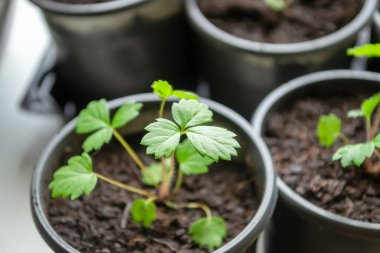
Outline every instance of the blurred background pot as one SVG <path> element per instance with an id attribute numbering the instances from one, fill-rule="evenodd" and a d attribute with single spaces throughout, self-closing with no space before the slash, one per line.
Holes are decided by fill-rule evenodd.
<path id="1" fill-rule="evenodd" d="M 373 30 L 374 36 L 374 42 L 380 43 L 380 12 L 378 11 L 377 10 L 374 14 L 373 22 L 374 24 L 374 28 L 373 26 L 374 32 Z"/>
<path id="2" fill-rule="evenodd" d="M 255 215 L 249 222 L 247 226 L 233 239 L 225 245 L 213 253 L 239 253 L 243 252 L 252 245 L 269 222 L 276 204 L 277 196 L 277 191 L 275 181 L 275 175 L 269 153 L 262 139 L 253 132 L 248 122 L 235 112 L 218 103 L 205 99 L 201 101 L 206 103 L 214 113 L 214 121 L 216 125 L 224 126 L 237 134 L 242 148 L 239 150 L 238 163 L 242 164 L 241 169 L 250 171 L 258 188 L 257 191 L 260 198 L 260 204 Z M 65 126 L 49 144 L 41 155 L 37 163 L 34 173 L 31 190 L 31 205 L 34 221 L 41 235 L 53 250 L 60 253 L 75 252 L 79 252 L 62 239 L 52 227 L 48 221 L 46 204 L 48 183 L 51 178 L 52 170 L 57 167 L 66 147 L 70 146 L 80 154 L 81 138 L 75 134 L 75 121 L 73 120 Z M 140 113 L 139 119 L 130 123 L 126 128 L 121 129 L 121 134 L 134 134 L 143 132 L 146 125 L 156 119 L 160 101 L 156 95 L 152 94 L 141 94 L 126 97 L 110 102 L 110 108 L 114 109 L 128 102 L 134 101 L 143 103 L 144 106 Z M 254 252 L 254 248 L 249 248 L 247 252 Z M 166 106 L 168 112 L 171 106 Z M 235 190 L 234 186 L 231 186 L 231 190 Z"/>
<path id="3" fill-rule="evenodd" d="M 181 0 L 115 0 L 98 3 L 75 4 L 59 2 L 59 0 L 30 0 L 42 9 L 58 51 L 58 58 L 57 75 L 68 86 L 63 88 L 76 100 L 75 95 L 86 101 L 102 97 L 110 99 L 126 95 L 144 92 L 154 80 L 161 79 L 167 80 L 179 87 L 184 87 L 188 88 L 195 83 L 190 48 L 190 38 Z"/>
<path id="4" fill-rule="evenodd" d="M 198 36 L 197 47 L 202 76 L 211 86 L 211 97 L 215 100 L 223 103 L 248 117 L 264 96 L 277 86 L 291 79 L 304 74 L 326 69 L 347 68 L 350 64 L 350 58 L 346 56 L 346 50 L 355 44 L 358 32 L 371 21 L 373 13 L 377 5 L 377 0 L 363 0 L 363 5 L 361 10 L 351 22 L 337 31 L 321 38 L 304 42 L 281 44 L 262 43 L 237 37 L 218 28 L 209 21 L 202 13 L 196 0 L 186 0 L 186 10 L 192 26 Z"/>
<path id="5" fill-rule="evenodd" d="M 380 224 L 358 221 L 334 214 L 319 207 L 306 200 L 291 189 L 279 176 L 276 183 L 279 189 L 279 200 L 271 223 L 264 233 L 266 249 L 265 253 L 274 253 L 278 252 L 291 253 L 355 253 L 359 252 L 372 253 L 380 252 Z M 327 97 L 346 93 L 371 95 L 380 90 L 380 74 L 363 71 L 340 70 L 325 71 L 307 75 L 293 80 L 277 88 L 266 97 L 259 106 L 252 119 L 252 123 L 256 132 L 262 135 L 268 115 L 287 107 L 296 100 L 311 97 Z"/>

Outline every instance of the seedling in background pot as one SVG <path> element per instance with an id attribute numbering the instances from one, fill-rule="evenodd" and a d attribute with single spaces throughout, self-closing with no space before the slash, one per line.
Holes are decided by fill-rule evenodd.
<path id="1" fill-rule="evenodd" d="M 356 47 L 354 48 L 348 49 L 347 54 L 351 56 L 360 57 L 372 58 L 373 57 L 380 57 L 380 43 L 378 44 L 368 44 L 361 46 Z"/>
<path id="2" fill-rule="evenodd" d="M 155 81 L 152 86 L 153 90 L 162 100 L 157 119 L 145 128 L 149 132 L 141 139 L 141 144 L 147 147 L 147 154 L 152 155 L 158 161 L 151 164 L 144 164 L 135 151 L 117 130 L 123 127 L 128 127 L 128 123 L 137 118 L 143 105 L 139 103 L 128 103 L 120 107 L 111 119 L 106 100 L 93 101 L 79 114 L 76 124 L 76 133 L 81 134 L 90 134 L 85 140 L 82 146 L 84 150 L 83 154 L 69 159 L 67 165 L 60 168 L 54 173 L 53 181 L 49 185 L 54 198 L 58 197 L 75 199 L 83 195 L 89 195 L 94 189 L 99 179 L 141 196 L 133 201 L 130 212 L 134 222 L 139 224 L 148 229 L 156 219 L 157 202 L 164 204 L 167 208 L 176 209 L 186 208 L 203 210 L 206 216 L 193 222 L 187 231 L 195 243 L 211 250 L 221 246 L 227 234 L 226 223 L 222 217 L 215 216 L 206 204 L 193 202 L 187 203 L 174 203 L 171 198 L 180 191 L 184 176 L 207 173 L 209 165 L 220 160 L 231 160 L 231 157 L 237 155 L 236 149 L 240 147 L 235 139 L 236 135 L 232 132 L 223 128 L 207 125 L 212 122 L 213 114 L 206 104 L 200 102 L 197 95 L 188 91 L 174 90 L 167 81 Z M 140 181 L 146 185 L 148 189 L 141 189 L 104 176 L 94 171 L 90 152 L 99 150 L 114 137 L 115 137 L 140 168 Z M 179 102 L 173 102 L 171 109 L 171 118 L 164 118 L 165 104 L 171 96 L 179 98 Z"/>
<path id="3" fill-rule="evenodd" d="M 380 92 L 363 101 L 361 105 L 360 109 L 351 110 L 347 114 L 348 117 L 356 119 L 357 118 L 364 118 L 366 129 L 366 140 L 360 143 L 352 144 L 348 138 L 341 132 L 341 121 L 335 114 L 323 115 L 321 116 L 318 123 L 317 132 L 318 139 L 320 144 L 325 147 L 332 147 L 339 138 L 346 144 L 338 149 L 333 156 L 333 160 L 340 160 L 341 164 L 344 168 L 353 165 L 357 167 L 363 166 L 363 167 L 367 173 L 380 174 L 380 153 L 378 149 L 380 149 L 380 136 L 379 132 L 380 116 L 380 111 L 379 107 L 380 99 Z"/>
<path id="4" fill-rule="evenodd" d="M 266 6 L 274 11 L 279 12 L 281 12 L 293 3 L 294 0 L 263 0 Z"/>

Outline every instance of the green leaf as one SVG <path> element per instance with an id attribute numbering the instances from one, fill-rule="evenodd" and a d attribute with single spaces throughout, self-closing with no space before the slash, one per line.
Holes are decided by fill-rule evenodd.
<path id="1" fill-rule="evenodd" d="M 281 11 L 285 9 L 286 5 L 285 1 L 283 0 L 264 0 L 264 3 L 270 8 L 275 11 Z"/>
<path id="2" fill-rule="evenodd" d="M 348 55 L 358 57 L 365 57 L 369 58 L 374 57 L 380 57 L 380 43 L 378 44 L 367 44 L 365 45 L 352 48 L 347 50 Z"/>
<path id="3" fill-rule="evenodd" d="M 351 145 L 347 145 L 337 150 L 333 157 L 333 161 L 340 160 L 341 160 L 341 164 L 343 167 L 347 167 L 353 163 L 355 166 L 359 167 L 364 161 L 367 157 L 371 157 L 374 151 L 375 144 L 373 142 L 369 142 L 367 143 L 363 143 Z"/>
<path id="4" fill-rule="evenodd" d="M 172 95 L 178 97 L 180 99 L 190 99 L 199 101 L 199 99 L 198 95 L 192 92 L 181 90 L 174 90 Z"/>
<path id="5" fill-rule="evenodd" d="M 361 106 L 361 109 L 365 118 L 368 119 L 370 119 L 373 112 L 375 108 L 376 108 L 380 101 L 380 93 L 377 93 L 364 101 Z"/>
<path id="6" fill-rule="evenodd" d="M 141 199 L 135 199 L 132 204 L 131 211 L 132 217 L 134 222 L 141 224 L 146 228 L 148 228 L 156 219 L 156 206 L 153 201 Z"/>
<path id="7" fill-rule="evenodd" d="M 142 171 L 142 177 L 143 183 L 150 186 L 155 186 L 159 184 L 162 180 L 162 164 L 159 162 L 154 162 L 148 166 L 146 170 Z M 165 167 L 168 174 L 170 171 L 170 159 L 165 159 Z"/>
<path id="8" fill-rule="evenodd" d="M 90 152 L 93 150 L 100 150 L 100 149 L 104 144 L 109 143 L 112 138 L 112 129 L 107 127 L 97 131 L 91 135 L 87 138 L 86 139 L 82 145 L 82 149 L 83 148 L 85 152 Z"/>
<path id="9" fill-rule="evenodd" d="M 199 102 L 195 100 L 190 100 L 182 99 L 177 103 L 173 103 L 172 108 L 172 114 L 173 118 L 178 125 L 183 129 L 194 126 L 205 124 L 211 122 L 213 114 L 206 104 Z"/>
<path id="10" fill-rule="evenodd" d="M 339 136 L 341 132 L 341 121 L 335 114 L 329 113 L 331 114 L 320 116 L 317 129 L 317 135 L 320 145 L 326 147 L 331 147 Z"/>
<path id="11" fill-rule="evenodd" d="M 212 160 L 207 157 L 202 157 L 193 146 L 190 141 L 187 139 L 179 145 L 176 151 L 176 157 L 179 164 L 179 169 L 186 175 L 188 175 L 203 174 L 208 172 L 208 166 L 212 164 L 214 160 Z"/>
<path id="12" fill-rule="evenodd" d="M 161 99 L 168 99 L 173 93 L 173 88 L 167 81 L 159 80 L 153 83 L 151 87 L 153 88 L 153 92 L 158 95 Z"/>
<path id="13" fill-rule="evenodd" d="M 120 128 L 122 127 L 129 122 L 134 119 L 138 116 L 140 111 L 143 106 L 141 103 L 136 103 L 132 102 L 123 105 L 117 110 L 112 120 L 112 127 L 117 128 L 115 129 Z"/>
<path id="14" fill-rule="evenodd" d="M 148 147 L 147 150 L 147 154 L 153 154 L 156 159 L 163 157 L 169 157 L 175 150 L 179 143 L 181 134 L 180 135 L 180 130 L 177 125 L 173 122 L 166 119 L 160 118 L 155 120 L 157 121 L 152 123 L 145 128 L 148 132 L 142 139 L 141 144 Z"/>
<path id="15" fill-rule="evenodd" d="M 237 136 L 234 133 L 223 128 L 211 126 L 197 126 L 186 130 L 186 135 L 196 150 L 203 156 L 207 156 L 214 161 L 218 161 L 219 159 L 226 160 L 231 160 L 231 155 L 237 156 L 236 148 L 240 148 L 239 143 L 233 138 Z"/>
<path id="16" fill-rule="evenodd" d="M 193 241 L 202 247 L 207 247 L 210 251 L 221 246 L 223 242 L 227 235 L 227 231 L 226 224 L 223 218 L 219 217 L 212 217 L 211 219 L 207 218 L 202 218 L 197 220 L 196 222 L 192 223 L 189 229 L 189 233 Z"/>
<path id="17" fill-rule="evenodd" d="M 68 165 L 64 166 L 60 168 L 54 173 L 53 180 L 49 185 L 49 188 L 52 192 L 52 198 L 58 198 L 58 197 L 75 199 L 79 197 L 84 194 L 88 195 L 92 192 L 95 187 L 97 182 L 97 178 L 95 174 L 92 170 L 92 163 L 91 158 L 88 154 L 84 153 L 80 156 L 75 156 L 69 159 Z"/>
<path id="18" fill-rule="evenodd" d="M 372 141 L 377 148 L 380 148 L 380 133 L 378 134 L 377 135 L 373 140 L 374 141 Z"/>
<path id="19" fill-rule="evenodd" d="M 363 116 L 363 111 L 360 109 L 356 109 L 348 111 L 347 116 L 350 118 L 354 118 L 363 117 L 364 115 Z"/>

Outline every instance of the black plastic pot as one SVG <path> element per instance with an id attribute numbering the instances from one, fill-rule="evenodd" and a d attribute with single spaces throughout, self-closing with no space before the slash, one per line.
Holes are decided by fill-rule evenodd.
<path id="1" fill-rule="evenodd" d="M 199 63 L 201 67 L 201 74 L 210 85 L 212 98 L 234 109 L 248 118 L 261 99 L 277 86 L 291 79 L 305 74 L 327 69 L 348 68 L 350 63 L 350 58 L 346 56 L 346 50 L 354 45 L 359 31 L 371 21 L 373 13 L 377 5 L 377 0 L 363 0 L 363 7 L 359 14 L 348 25 L 333 33 L 318 39 L 304 42 L 284 44 L 273 44 L 252 41 L 237 37 L 226 32 L 213 25 L 202 13 L 197 4 L 197 0 L 186 0 L 186 10 L 192 26 L 198 36 L 198 45 Z"/>
<path id="2" fill-rule="evenodd" d="M 224 106 L 212 101 L 204 99 L 203 102 L 207 103 L 214 114 L 214 120 L 216 125 L 224 126 L 233 131 L 238 135 L 239 141 L 242 147 L 239 151 L 239 158 L 241 163 L 247 165 L 240 169 L 251 171 L 253 176 L 259 187 L 258 191 L 261 197 L 261 203 L 256 214 L 242 232 L 235 238 L 224 246 L 214 252 L 216 253 L 229 252 L 244 252 L 256 239 L 268 223 L 274 209 L 277 197 L 277 190 L 275 184 L 275 176 L 269 153 L 261 138 L 255 135 L 250 126 L 241 116 Z M 48 177 L 52 172 L 52 167 L 59 162 L 63 149 L 69 145 L 72 147 L 77 147 L 79 153 L 80 145 L 78 136 L 74 134 L 75 122 L 71 120 L 58 134 L 49 144 L 38 161 L 33 177 L 31 189 L 31 204 L 34 221 L 41 235 L 49 245 L 56 252 L 78 252 L 62 239 L 54 230 L 49 223 L 46 213 L 46 206 L 45 202 Z M 131 134 L 144 131 L 143 128 L 157 117 L 157 111 L 159 107 L 159 101 L 155 95 L 149 94 L 142 94 L 127 97 L 115 100 L 110 103 L 110 108 L 115 108 L 129 101 L 137 101 L 145 103 L 138 120 L 131 122 L 126 129 L 122 129 L 123 134 Z"/>
<path id="3" fill-rule="evenodd" d="M 356 253 L 360 252 L 371 253 L 380 252 L 380 224 L 375 224 L 353 220 L 329 212 L 309 202 L 296 193 L 278 177 L 277 182 L 279 190 L 279 200 L 270 226 L 266 229 L 265 234 L 266 253 L 276 253 L 280 252 L 287 253 Z M 307 75 L 293 80 L 279 87 L 269 94 L 259 106 L 252 119 L 252 123 L 256 132 L 260 135 L 263 130 L 268 114 L 288 106 L 296 100 L 311 96 L 324 97 L 333 96 L 339 94 L 361 93 L 370 95 L 380 90 L 380 74 L 362 71 L 338 70 L 325 71 Z"/>
<path id="4" fill-rule="evenodd" d="M 195 86 L 196 79 L 193 67 L 189 30 L 183 11 L 183 4 L 181 0 L 113 0 L 101 3 L 85 4 L 74 4 L 57 2 L 53 0 L 30 0 L 42 9 L 58 51 L 58 59 L 57 74 L 71 86 L 64 88 L 69 90 L 70 94 L 77 94 L 81 98 L 85 100 L 104 97 L 109 99 L 148 91 L 149 84 L 158 79 L 168 80 L 179 87 L 191 88 Z"/>

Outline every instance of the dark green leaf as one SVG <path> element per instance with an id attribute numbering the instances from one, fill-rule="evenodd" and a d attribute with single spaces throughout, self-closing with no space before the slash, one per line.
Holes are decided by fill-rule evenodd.
<path id="1" fill-rule="evenodd" d="M 159 162 L 154 162 L 148 166 L 147 169 L 142 172 L 143 179 L 143 183 L 150 186 L 155 186 L 159 184 L 162 180 L 162 164 Z M 170 159 L 165 159 L 165 167 L 168 174 L 170 171 Z"/>
<path id="2" fill-rule="evenodd" d="M 183 129 L 194 126 L 202 125 L 211 122 L 213 114 L 206 104 L 199 102 L 195 100 L 188 100 L 183 99 L 176 103 L 172 104 L 172 114 L 173 118 L 178 125 Z"/>
<path id="3" fill-rule="evenodd" d="M 188 139 L 187 139 L 179 145 L 176 151 L 176 157 L 179 164 L 179 169 L 186 175 L 188 175 L 203 174 L 208 172 L 208 166 L 212 164 L 214 160 L 212 160 L 207 157 L 202 157 L 196 150 Z"/>
<path id="4" fill-rule="evenodd" d="M 148 147 L 147 150 L 147 154 L 154 154 L 156 159 L 163 157 L 163 156 L 168 157 L 174 152 L 179 143 L 181 134 L 180 135 L 180 130 L 177 125 L 173 122 L 167 119 L 159 118 L 153 123 L 149 125 L 145 128 L 148 132 L 142 139 L 141 144 Z"/>
<path id="5" fill-rule="evenodd" d="M 107 100 L 102 99 L 98 101 L 93 101 L 89 103 L 87 107 L 81 111 L 76 122 L 76 132 L 79 134 L 83 134 L 90 133 L 105 127 L 108 127 L 110 122 L 109 110 L 107 106 Z"/>
<path id="6" fill-rule="evenodd" d="M 353 163 L 355 166 L 359 167 L 364 162 L 365 158 L 370 157 L 371 157 L 374 151 L 375 144 L 373 142 L 369 142 L 367 143 L 363 143 L 351 145 L 347 145 L 337 150 L 333 157 L 333 161 L 340 160 L 341 160 L 341 164 L 343 167 L 347 167 Z"/>
<path id="7" fill-rule="evenodd" d="M 365 44 L 367 45 L 359 46 L 354 48 L 348 49 L 348 55 L 359 57 L 365 57 L 369 58 L 374 57 L 380 57 L 380 44 Z"/>
<path id="8" fill-rule="evenodd" d="M 361 109 L 365 118 L 370 119 L 373 112 L 375 108 L 376 108 L 380 101 L 380 93 L 377 93 L 364 101 L 361 106 Z"/>
<path id="9" fill-rule="evenodd" d="M 141 199 L 135 199 L 132 204 L 131 211 L 132 217 L 134 222 L 141 224 L 146 228 L 148 228 L 156 219 L 156 206 L 153 201 Z"/>
<path id="10" fill-rule="evenodd" d="M 69 159 L 68 165 L 64 166 L 57 170 L 54 174 L 53 181 L 49 184 L 49 188 L 52 192 L 52 197 L 55 198 L 59 197 L 75 199 L 79 197 L 84 194 L 88 195 L 92 192 L 95 187 L 97 182 L 97 178 L 95 174 L 92 170 L 92 162 L 90 157 L 85 152 L 80 156 L 75 156 Z"/>
<path id="11" fill-rule="evenodd" d="M 331 113 L 328 115 L 324 115 L 320 116 L 317 129 L 317 134 L 320 145 L 324 146 L 325 147 L 331 147 L 339 136 L 341 132 L 341 120 L 335 115 Z"/>
<path id="12" fill-rule="evenodd" d="M 120 128 L 122 127 L 129 122 L 134 119 L 138 116 L 140 111 L 143 106 L 141 103 L 132 103 L 134 102 L 125 104 L 117 110 L 112 120 L 112 124 L 111 125 L 115 128 Z"/>
<path id="13" fill-rule="evenodd" d="M 227 231 L 226 224 L 223 218 L 219 217 L 214 217 L 210 218 L 203 218 L 199 219 L 191 225 L 189 229 L 189 233 L 193 241 L 202 247 L 207 247 L 210 251 L 221 246 L 223 242 L 227 235 Z"/>
<path id="14" fill-rule="evenodd" d="M 211 126 L 198 126 L 190 128 L 186 131 L 186 135 L 196 150 L 203 156 L 207 156 L 214 161 L 218 161 L 219 159 L 226 160 L 231 160 L 231 155 L 237 156 L 236 148 L 240 148 L 239 143 L 233 138 L 236 136 L 234 133 L 227 130 L 223 128 Z"/>
<path id="15" fill-rule="evenodd" d="M 171 85 L 166 81 L 158 80 L 153 83 L 151 87 L 153 88 L 153 92 L 158 95 L 161 99 L 166 99 L 170 97 L 173 93 L 173 89 Z"/>
<path id="16" fill-rule="evenodd" d="M 172 95 L 178 97 L 180 99 L 188 99 L 197 100 L 198 102 L 199 98 L 198 95 L 192 92 L 180 90 L 174 90 Z"/>

